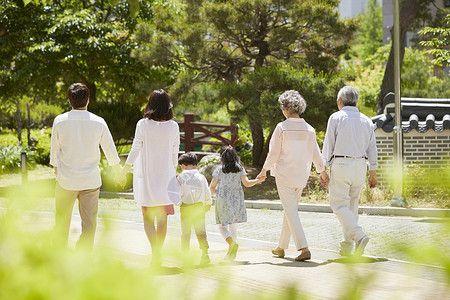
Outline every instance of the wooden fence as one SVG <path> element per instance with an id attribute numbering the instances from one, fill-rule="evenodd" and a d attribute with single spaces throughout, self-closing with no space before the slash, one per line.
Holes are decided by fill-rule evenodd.
<path id="1" fill-rule="evenodd" d="M 234 145 L 238 138 L 238 129 L 236 125 L 232 124 L 229 125 L 221 124 L 194 122 L 194 114 L 188 113 L 184 113 L 184 122 L 178 122 L 180 130 L 180 142 L 184 144 L 184 151 L 180 151 L 179 153 L 194 152 L 194 145 L 210 145 L 223 146 Z M 116 146 L 128 145 L 132 144 L 132 139 L 120 142 L 116 141 Z M 195 152 L 200 157 L 211 153 L 209 152 Z M 230 133 L 230 138 L 227 138 L 221 135 Z M 214 141 L 210 139 L 214 137 Z M 128 155 L 120 155 L 125 157 Z"/>
<path id="2" fill-rule="evenodd" d="M 189 152 L 194 150 L 194 145 L 215 145 L 224 146 L 233 145 L 238 138 L 238 129 L 236 125 L 232 124 L 228 125 L 220 124 L 208 123 L 194 122 L 194 114 L 184 113 L 184 123 L 179 122 L 178 124 L 181 132 L 180 138 L 180 142 L 184 144 L 185 152 Z M 230 139 L 224 137 L 222 134 L 229 132 L 231 134 Z M 211 140 L 212 137 L 216 140 Z M 196 135 L 197 132 L 200 135 Z"/>

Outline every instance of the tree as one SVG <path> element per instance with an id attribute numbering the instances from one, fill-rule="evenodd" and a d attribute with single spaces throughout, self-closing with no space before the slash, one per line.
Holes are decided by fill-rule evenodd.
<path id="1" fill-rule="evenodd" d="M 404 0 L 402 3 L 399 16 L 400 22 L 399 26 L 400 28 L 400 66 L 402 65 L 405 52 L 406 32 L 422 26 L 423 22 L 432 20 L 429 6 L 435 1 L 431 0 Z M 378 99 L 377 108 L 377 114 L 381 114 L 383 110 L 383 100 L 386 94 L 390 92 L 394 92 L 394 43 L 392 43 L 391 48 L 384 75 Z M 395 38 L 393 34 L 393 27 L 391 30 L 391 36 Z M 439 19 L 440 12 L 438 12 L 436 19 Z"/>
<path id="2" fill-rule="evenodd" d="M 0 23 L 4 33 L 0 39 L 0 96 L 2 100 L 20 97 L 24 95 L 39 95 L 41 100 L 55 98 L 69 84 L 75 81 L 80 81 L 87 85 L 91 92 L 91 101 L 95 102 L 99 96 L 104 99 L 121 100 L 141 97 L 146 94 L 146 89 L 140 85 L 142 81 L 147 81 L 154 78 L 158 80 L 162 77 L 156 69 L 148 68 L 131 56 L 131 52 L 137 45 L 132 36 L 138 19 L 131 18 L 127 2 L 123 1 L 114 6 L 107 1 L 85 1 L 66 0 L 44 1 L 46 5 L 36 5 L 30 2 L 25 7 L 20 0 L 4 0 L 0 9 Z M 140 9 L 138 17 L 143 20 L 151 19 L 150 3 L 144 2 Z"/>
<path id="3" fill-rule="evenodd" d="M 281 1 L 259 0 L 215 1 L 187 0 L 189 1 L 159 3 L 155 5 L 155 16 L 150 22 L 141 22 L 136 33 L 140 46 L 134 53 L 145 63 L 167 66 L 175 63 L 183 66 L 192 76 L 191 83 L 202 82 L 217 82 L 224 91 L 239 90 L 239 93 L 221 93 L 220 100 L 226 103 L 231 113 L 238 117 L 245 116 L 250 125 L 254 145 L 253 150 L 253 164 L 261 165 L 267 153 L 267 143 L 273 129 L 269 127 L 269 134 L 264 136 L 264 97 L 270 93 L 272 106 L 276 108 L 276 95 L 287 89 L 293 88 L 293 82 L 287 81 L 270 91 L 271 85 L 264 79 L 277 80 L 277 70 L 286 70 L 284 65 L 289 64 L 290 68 L 311 69 L 311 81 L 316 75 L 325 80 L 326 76 L 317 74 L 326 73 L 333 74 L 337 73 L 338 56 L 346 51 L 356 25 L 355 20 L 340 20 L 336 7 L 339 1 L 301 1 L 287 0 Z M 317 93 L 315 99 L 307 99 L 312 107 L 321 105 L 321 98 Z M 335 105 L 334 100 L 324 105 Z M 260 77 L 261 73 L 270 77 Z"/>
<path id="4" fill-rule="evenodd" d="M 360 17 L 362 21 L 360 26 L 358 29 L 353 47 L 358 57 L 364 60 L 375 53 L 380 46 L 382 46 L 383 34 L 382 25 L 383 27 L 383 15 L 382 8 L 379 4 L 379 0 L 369 0 L 365 11 Z"/>
<path id="5" fill-rule="evenodd" d="M 441 27 L 426 27 L 418 33 L 424 35 L 429 36 L 430 40 L 421 41 L 419 45 L 431 48 L 426 51 L 429 54 L 433 55 L 436 58 L 432 61 L 435 65 L 442 66 L 450 66 L 450 52 L 449 48 L 450 44 L 450 13 L 445 16 L 444 25 Z"/>

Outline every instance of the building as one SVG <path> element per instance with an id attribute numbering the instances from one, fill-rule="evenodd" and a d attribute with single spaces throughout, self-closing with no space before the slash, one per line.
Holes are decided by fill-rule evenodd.
<path id="1" fill-rule="evenodd" d="M 347 18 L 352 18 L 357 17 L 358 13 L 362 13 L 365 10 L 368 0 L 341 0 L 341 1 L 338 7 L 339 12 L 342 19 Z"/>
<path id="2" fill-rule="evenodd" d="M 411 98 L 402 98 L 403 155 L 404 167 L 413 164 L 423 167 L 436 169 L 450 165 L 450 99 L 433 99 Z M 373 117 L 372 120 L 376 126 L 375 133 L 377 144 L 379 164 L 379 173 L 380 182 L 387 183 L 389 176 L 393 171 L 393 131 L 395 115 L 395 98 L 393 93 L 389 93 L 385 98 L 383 104 L 384 110 L 383 114 Z"/>
<path id="3" fill-rule="evenodd" d="M 382 0 L 383 14 L 383 44 L 387 44 L 392 40 L 391 33 L 391 29 L 393 26 L 393 8 L 394 0 Z M 443 8 L 450 7 L 450 0 L 437 0 L 433 2 L 435 3 L 430 5 L 430 10 L 433 16 L 435 15 L 437 10 Z M 411 45 L 411 41 L 417 34 L 417 32 L 407 32 L 406 45 L 407 47 Z"/>

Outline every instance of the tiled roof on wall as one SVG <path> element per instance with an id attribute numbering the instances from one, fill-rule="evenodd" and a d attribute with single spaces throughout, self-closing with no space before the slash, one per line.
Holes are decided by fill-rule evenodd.
<path id="1" fill-rule="evenodd" d="M 440 132 L 450 129 L 450 99 L 435 99 L 413 98 L 401 98 L 402 110 L 402 128 L 404 133 L 408 133 L 415 129 L 417 132 L 424 133 L 431 129 L 436 132 Z M 389 93 L 383 101 L 384 113 L 371 118 L 376 127 L 381 129 L 386 132 L 392 132 L 395 122 L 395 99 L 393 93 Z"/>

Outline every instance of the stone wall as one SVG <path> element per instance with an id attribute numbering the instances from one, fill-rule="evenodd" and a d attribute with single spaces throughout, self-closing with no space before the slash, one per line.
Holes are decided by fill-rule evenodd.
<path id="1" fill-rule="evenodd" d="M 430 130 L 424 133 L 420 133 L 413 129 L 411 132 L 403 134 L 404 144 L 403 142 L 404 156 L 404 167 L 412 163 L 428 168 L 439 168 L 443 165 L 450 165 L 450 130 L 445 130 L 442 132 L 437 132 Z M 389 176 L 393 170 L 393 133 L 387 133 L 380 129 L 376 129 L 375 132 L 377 143 L 379 168 L 378 175 L 380 182 L 386 185 Z"/>

